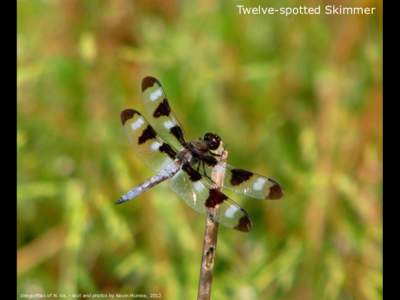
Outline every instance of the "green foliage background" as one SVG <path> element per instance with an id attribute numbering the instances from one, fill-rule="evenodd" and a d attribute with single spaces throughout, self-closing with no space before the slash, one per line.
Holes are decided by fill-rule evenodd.
<path id="1" fill-rule="evenodd" d="M 140 80 L 145 75 L 154 75 L 163 83 L 172 105 L 190 138 L 196 138 L 208 131 L 217 132 L 224 140 L 230 154 L 230 163 L 276 178 L 284 186 L 285 196 L 281 201 L 263 202 L 234 197 L 252 216 L 254 229 L 247 234 L 220 227 L 212 299 L 382 299 L 382 202 L 381 197 L 382 165 L 382 92 L 381 1 L 342 1 L 335 4 L 378 7 L 374 16 L 240 16 L 234 5 L 296 6 L 298 1 L 178 1 L 174 0 L 138 1 L 55 1 L 19 0 L 18 5 L 18 30 L 17 34 L 18 68 L 18 232 L 18 293 L 161 293 L 163 299 L 192 299 L 196 297 L 205 219 L 190 209 L 164 184 L 125 205 L 117 206 L 113 203 L 120 195 L 152 174 L 132 150 L 120 124 L 119 112 L 126 107 L 142 108 L 140 100 Z M 307 5 L 330 4 L 324 1 L 306 1 Z"/>

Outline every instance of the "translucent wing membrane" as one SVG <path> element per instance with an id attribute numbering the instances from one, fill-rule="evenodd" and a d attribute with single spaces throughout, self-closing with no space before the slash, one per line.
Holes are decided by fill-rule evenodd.
<path id="1" fill-rule="evenodd" d="M 225 166 L 224 188 L 234 191 L 235 193 L 242 194 L 248 197 L 259 199 L 267 199 L 274 200 L 279 199 L 283 196 L 283 192 L 281 187 L 279 183 L 272 179 L 246 170 L 237 168 L 228 164 Z M 206 166 L 206 173 L 210 175 L 213 167 Z M 212 184 L 209 180 L 207 186 L 211 188 Z"/>
<path id="2" fill-rule="evenodd" d="M 142 81 L 142 89 L 144 105 L 151 123 L 160 135 L 163 138 L 177 149 L 181 149 L 185 142 L 183 131 L 173 112 L 171 110 L 168 100 L 160 82 L 156 78 L 147 76 Z"/>
<path id="3" fill-rule="evenodd" d="M 193 182 L 183 170 L 180 170 L 174 177 L 169 180 L 169 184 L 173 191 L 175 191 L 185 202 L 189 206 L 196 211 L 204 215 L 208 215 L 208 207 L 212 208 L 217 206 L 217 214 L 212 216 L 213 220 L 231 228 L 246 232 L 250 231 L 251 227 L 251 221 L 246 211 L 224 194 L 215 189 L 209 188 L 208 189 L 201 179 Z"/>
<path id="4" fill-rule="evenodd" d="M 175 158 L 177 152 L 160 138 L 152 127 L 138 111 L 131 109 L 126 109 L 121 112 L 121 121 L 131 141 L 136 154 L 137 152 L 151 168 L 157 171 L 171 163 Z"/>
<path id="5" fill-rule="evenodd" d="M 272 179 L 249 171 L 237 168 L 233 166 L 227 164 L 226 169 L 224 183 L 224 187 L 233 191 L 237 193 L 243 194 L 246 196 L 259 199 L 269 199 L 274 200 L 279 199 L 283 196 L 283 192 L 281 187 L 279 183 Z"/>

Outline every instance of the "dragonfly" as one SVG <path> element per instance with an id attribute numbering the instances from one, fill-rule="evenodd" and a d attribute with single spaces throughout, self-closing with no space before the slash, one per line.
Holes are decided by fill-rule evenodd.
<path id="1" fill-rule="evenodd" d="M 248 197 L 257 199 L 274 200 L 282 198 L 283 191 L 279 183 L 275 180 L 229 164 L 218 164 L 218 158 L 223 142 L 217 134 L 209 132 L 197 140 L 187 141 L 182 128 L 170 106 L 160 81 L 153 77 L 148 76 L 143 78 L 141 85 L 142 97 L 147 116 L 149 116 L 150 123 L 140 112 L 131 108 L 124 109 L 120 114 L 121 122 L 126 131 L 136 153 L 157 173 L 146 181 L 133 188 L 117 200 L 117 205 L 133 199 L 160 183 L 167 180 L 170 187 L 186 204 L 199 213 L 210 217 L 213 221 L 243 232 L 251 231 L 252 224 L 249 214 L 222 191 L 226 189 Z M 223 169 L 224 177 L 222 190 L 215 187 L 213 180 L 210 176 L 213 170 L 218 167 Z"/>

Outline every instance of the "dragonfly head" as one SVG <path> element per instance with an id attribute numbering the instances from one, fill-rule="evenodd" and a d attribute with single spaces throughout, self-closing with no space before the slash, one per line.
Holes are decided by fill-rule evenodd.
<path id="1" fill-rule="evenodd" d="M 221 143 L 221 139 L 218 135 L 211 133 L 206 133 L 203 138 L 207 145 L 210 150 L 217 150 Z"/>

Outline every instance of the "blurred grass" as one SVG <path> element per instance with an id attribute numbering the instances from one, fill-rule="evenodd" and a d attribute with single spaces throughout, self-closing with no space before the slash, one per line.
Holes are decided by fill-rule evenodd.
<path id="1" fill-rule="evenodd" d="M 119 207 L 113 203 L 122 193 L 152 174 L 131 149 L 120 125 L 119 112 L 126 107 L 141 108 L 139 82 L 144 75 L 155 75 L 163 83 L 172 105 L 190 138 L 196 138 L 208 131 L 216 131 L 224 139 L 233 164 L 276 178 L 284 186 L 285 196 L 282 201 L 269 203 L 237 199 L 251 214 L 254 225 L 252 233 L 242 234 L 222 227 L 219 237 L 213 292 L 213 299 L 382 299 L 382 218 L 381 187 L 382 175 L 382 66 L 381 1 L 342 1 L 337 4 L 377 6 L 378 14 L 374 16 L 238 16 L 232 1 L 177 2 L 172 0 L 144 1 L 23 1 L 18 2 L 17 50 L 18 54 L 18 128 L 17 132 L 18 158 L 18 293 L 49 292 L 110 292 L 161 293 L 164 299 L 194 299 L 197 289 L 204 219 L 190 210 L 163 184 L 129 204 Z M 274 7 L 296 5 L 295 1 L 274 0 L 267 3 Z M 266 4 L 248 0 L 249 5 Z M 316 1 L 307 1 L 308 5 L 321 4 Z"/>

